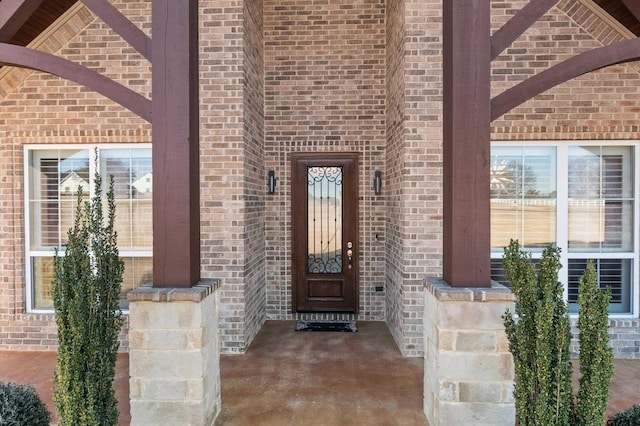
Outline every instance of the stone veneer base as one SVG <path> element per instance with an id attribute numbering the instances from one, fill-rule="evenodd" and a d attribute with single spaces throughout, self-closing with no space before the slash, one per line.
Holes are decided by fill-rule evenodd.
<path id="1" fill-rule="evenodd" d="M 493 283 L 491 288 L 453 288 L 438 278 L 428 278 L 425 282 L 425 316 L 424 331 L 425 353 L 424 382 L 424 411 L 430 426 L 466 424 L 494 426 L 503 425 L 515 425 L 515 405 L 513 394 L 514 367 L 501 317 L 507 308 L 513 311 L 515 298 L 509 289 L 497 283 Z"/>
<path id="2" fill-rule="evenodd" d="M 203 281 L 191 288 L 164 288 L 142 287 L 129 293 L 130 313 L 129 349 L 131 425 L 213 425 L 221 406 L 218 325 L 218 280 Z"/>

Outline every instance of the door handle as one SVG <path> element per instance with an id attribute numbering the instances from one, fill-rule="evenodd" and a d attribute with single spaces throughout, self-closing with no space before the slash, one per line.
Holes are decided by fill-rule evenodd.
<path id="1" fill-rule="evenodd" d="M 352 264 L 353 252 L 352 248 L 353 246 L 352 242 L 348 242 L 347 245 L 348 251 L 347 249 L 348 265 L 348 269 L 352 269 Z"/>

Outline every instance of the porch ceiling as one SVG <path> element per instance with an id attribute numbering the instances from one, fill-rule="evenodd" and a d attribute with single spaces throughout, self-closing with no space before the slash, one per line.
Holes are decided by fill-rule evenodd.
<path id="1" fill-rule="evenodd" d="M 63 14 L 72 6 L 76 3 L 76 0 L 47 0 L 43 1 L 33 0 L 4 0 L 9 3 L 6 7 L 3 3 L 3 7 L 20 9 L 19 14 L 23 14 L 20 20 L 21 24 L 18 29 L 7 33 L 6 39 L 0 38 L 0 42 L 6 42 L 17 45 L 26 46 Z M 0 13 L 0 25 L 6 24 L 4 28 L 0 28 L 0 35 L 5 27 L 11 25 L 12 19 L 3 19 L 2 13 Z"/>
<path id="2" fill-rule="evenodd" d="M 74 4 L 77 0 L 48 0 L 44 1 L 32 0 L 4 0 L 7 2 L 19 5 L 22 5 L 23 9 L 31 9 L 27 13 L 31 12 L 24 22 L 17 31 L 10 31 L 14 34 L 7 40 L 0 40 L 0 42 L 7 42 L 18 45 L 26 46 Z M 640 21 L 627 9 L 622 0 L 592 0 L 623 25 L 636 35 L 640 35 Z M 36 4 L 41 3 L 37 6 L 29 7 L 29 4 Z M 0 26 L 6 21 L 0 20 Z"/>
<path id="3" fill-rule="evenodd" d="M 623 2 L 623 0 L 593 0 L 597 4 L 610 14 L 613 18 L 617 20 L 628 29 L 637 36 L 640 36 L 640 23 L 634 14 L 630 12 Z M 638 0 L 630 0 L 634 2 Z"/>

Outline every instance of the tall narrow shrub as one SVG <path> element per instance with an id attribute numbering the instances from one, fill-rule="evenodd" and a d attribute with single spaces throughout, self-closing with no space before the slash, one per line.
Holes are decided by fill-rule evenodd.
<path id="1" fill-rule="evenodd" d="M 563 289 L 557 278 L 561 265 L 559 259 L 560 249 L 552 245 L 544 250 L 539 266 L 539 274 L 535 269 L 530 255 L 520 250 L 518 242 L 512 240 L 509 246 L 505 248 L 504 265 L 507 280 L 511 282 L 512 290 L 516 297 L 515 313 L 517 318 L 508 310 L 503 317 L 510 351 L 513 355 L 515 368 L 516 381 L 514 390 L 517 420 L 520 426 L 541 425 L 559 425 L 566 426 L 570 422 L 573 405 L 571 390 L 571 364 L 569 352 L 570 336 L 570 325 L 567 306 L 563 299 Z"/>
<path id="2" fill-rule="evenodd" d="M 611 297 L 610 288 L 598 289 L 597 275 L 594 265 L 589 261 L 585 272 L 580 281 L 578 301 L 580 307 L 578 320 L 580 351 L 579 358 L 581 375 L 579 390 L 577 396 L 577 416 L 578 424 L 582 426 L 600 426 L 604 423 L 609 394 L 610 383 L 614 373 L 612 350 L 609 346 L 608 323 L 608 308 Z"/>
<path id="3" fill-rule="evenodd" d="M 60 426 L 71 425 L 116 425 L 118 417 L 117 404 L 113 387 L 118 346 L 118 336 L 122 323 L 122 314 L 119 307 L 119 297 L 124 268 L 124 263 L 118 258 L 117 237 L 114 227 L 115 211 L 113 176 L 110 181 L 107 197 L 108 211 L 105 224 L 103 209 L 101 177 L 96 172 L 94 189 L 96 195 L 88 202 L 84 202 L 82 188 L 78 189 L 78 203 L 73 226 L 68 232 L 68 242 L 64 255 L 55 252 L 54 301 L 59 342 L 56 372 L 54 376 L 54 399 Z"/>
<path id="4" fill-rule="evenodd" d="M 507 310 L 503 317 L 510 350 L 514 358 L 516 381 L 514 391 L 517 421 L 520 426 L 539 425 L 554 425 L 599 426 L 603 424 L 608 400 L 610 382 L 613 376 L 613 356 L 609 346 L 608 325 L 608 309 L 611 291 L 598 289 L 596 272 L 592 262 L 588 262 L 587 268 L 580 281 L 578 302 L 580 307 L 578 324 L 580 348 L 580 383 L 575 406 L 573 401 L 571 385 L 572 368 L 569 356 L 570 328 L 567 305 L 563 298 L 563 289 L 557 278 L 560 265 L 560 250 L 552 245 L 543 251 L 537 274 L 530 255 L 521 251 L 518 242 L 512 240 L 509 246 L 505 248 L 504 265 L 507 280 L 511 282 L 513 292 L 516 296 L 515 315 Z"/>

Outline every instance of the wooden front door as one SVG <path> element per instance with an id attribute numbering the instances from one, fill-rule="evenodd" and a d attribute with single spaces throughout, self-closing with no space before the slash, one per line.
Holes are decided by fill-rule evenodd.
<path id="1" fill-rule="evenodd" d="M 292 241 L 293 245 L 292 262 L 293 284 L 292 288 L 293 312 L 358 312 L 358 153 L 297 153 L 292 155 Z"/>

